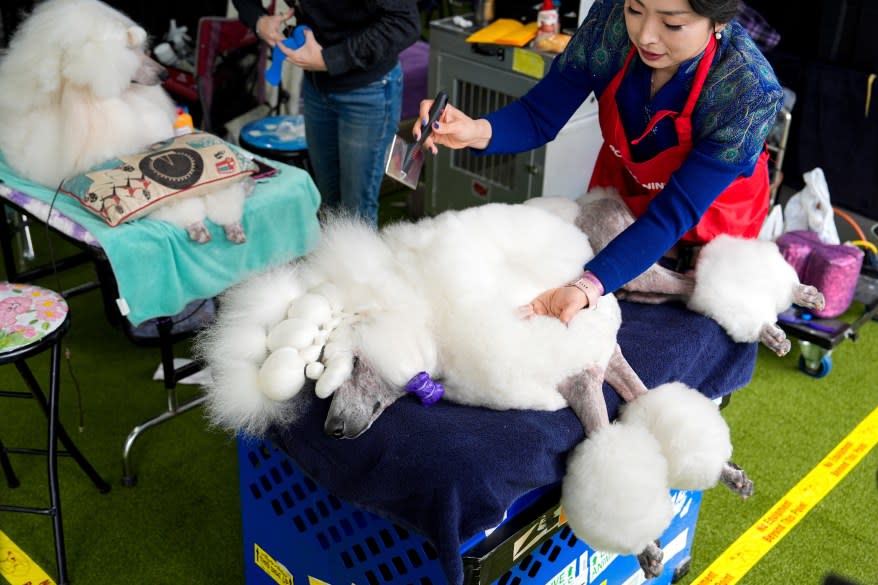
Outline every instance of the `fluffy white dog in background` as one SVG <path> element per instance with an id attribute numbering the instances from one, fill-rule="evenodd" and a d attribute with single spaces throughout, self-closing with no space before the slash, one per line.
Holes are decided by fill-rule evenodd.
<path id="1" fill-rule="evenodd" d="M 125 15 L 98 0 L 48 0 L 38 4 L 12 38 L 7 52 L 0 61 L 0 149 L 11 168 L 24 178 L 54 189 L 66 178 L 81 173 L 106 160 L 142 152 L 151 144 L 174 137 L 175 105 L 160 84 L 167 71 L 146 54 L 147 32 Z M 203 223 L 205 218 L 225 227 L 227 238 L 242 243 L 245 238 L 240 223 L 246 191 L 244 182 L 240 182 L 204 197 L 185 198 L 154 211 L 151 216 L 183 227 L 195 241 L 209 241 L 210 235 Z"/>

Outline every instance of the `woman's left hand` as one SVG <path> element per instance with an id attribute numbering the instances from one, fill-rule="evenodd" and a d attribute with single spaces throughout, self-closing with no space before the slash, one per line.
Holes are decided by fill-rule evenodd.
<path id="1" fill-rule="evenodd" d="M 530 304 L 522 306 L 519 310 L 519 315 L 523 318 L 529 318 L 534 315 L 557 317 L 562 323 L 566 324 L 573 319 L 580 310 L 588 306 L 588 300 L 584 292 L 575 286 L 562 286 L 564 287 L 550 289 L 537 296 Z"/>

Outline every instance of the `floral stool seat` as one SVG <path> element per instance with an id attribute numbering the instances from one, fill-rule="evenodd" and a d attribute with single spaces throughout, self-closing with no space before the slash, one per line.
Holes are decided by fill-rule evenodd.
<path id="1" fill-rule="evenodd" d="M 45 350 L 51 342 L 62 337 L 69 330 L 70 323 L 68 306 L 65 300 L 60 294 L 38 286 L 26 284 L 16 284 L 5 282 L 0 284 L 0 363 L 8 363 Z"/>
<path id="2" fill-rule="evenodd" d="M 8 454 L 43 454 L 48 456 L 50 508 L 38 508 L 0 505 L 0 512 L 23 512 L 53 517 L 56 558 L 60 585 L 68 583 L 57 464 L 58 454 L 70 455 L 102 493 L 109 492 L 110 486 L 96 471 L 76 447 L 60 422 L 59 415 L 61 340 L 70 328 L 70 318 L 68 306 L 64 298 L 58 293 L 35 285 L 0 282 L 0 365 L 14 364 L 28 387 L 29 392 L 0 390 L 0 397 L 32 398 L 37 401 L 48 420 L 48 448 L 44 450 L 7 448 L 0 440 L 0 466 L 10 488 L 17 488 L 19 483 L 11 464 Z M 47 350 L 51 351 L 48 394 L 45 394 L 25 361 L 29 358 Z M 67 451 L 59 453 L 58 446 L 59 440 Z"/>

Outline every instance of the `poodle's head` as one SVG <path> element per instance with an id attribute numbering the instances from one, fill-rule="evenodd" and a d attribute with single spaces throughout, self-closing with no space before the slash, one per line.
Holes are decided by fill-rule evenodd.
<path id="1" fill-rule="evenodd" d="M 37 76 L 37 86 L 45 93 L 61 92 L 68 85 L 92 94 L 98 98 L 108 98 L 121 95 L 132 83 L 155 85 L 161 82 L 167 73 L 163 67 L 149 57 L 146 51 L 148 38 L 146 31 L 124 14 L 98 0 L 48 0 L 37 5 L 30 17 L 26 19 L 11 41 L 6 66 L 28 71 Z"/>

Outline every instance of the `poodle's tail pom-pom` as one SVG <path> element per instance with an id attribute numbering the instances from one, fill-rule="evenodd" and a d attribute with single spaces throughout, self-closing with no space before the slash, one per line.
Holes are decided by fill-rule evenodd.
<path id="1" fill-rule="evenodd" d="M 673 517 L 673 505 L 667 483 L 667 466 L 658 443 L 646 429 L 615 424 L 599 430 L 574 449 L 568 457 L 567 470 L 562 487 L 562 504 L 570 526 L 576 535 L 594 549 L 619 554 L 639 554 L 649 544 L 661 536 Z"/>
<path id="2" fill-rule="evenodd" d="M 675 382 L 661 385 L 623 406 L 620 421 L 627 426 L 644 428 L 656 438 L 667 461 L 669 486 L 680 489 L 701 490 L 713 487 L 719 479 L 724 465 L 731 458 L 732 448 L 729 429 L 716 404 L 704 395 L 682 383 Z"/>

